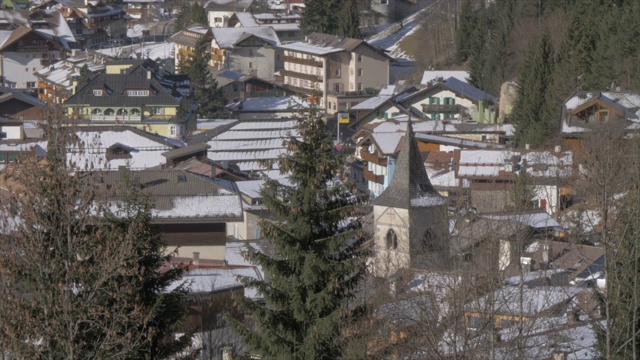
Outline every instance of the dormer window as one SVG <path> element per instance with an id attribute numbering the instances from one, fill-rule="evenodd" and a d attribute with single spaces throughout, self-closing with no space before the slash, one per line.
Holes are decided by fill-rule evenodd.
<path id="1" fill-rule="evenodd" d="M 106 156 L 107 160 L 118 159 L 128 159 L 132 158 L 131 152 L 131 148 L 125 145 L 119 143 L 115 143 L 115 144 L 108 148 L 106 152 Z"/>
<path id="2" fill-rule="evenodd" d="M 93 91 L 93 95 L 96 96 L 102 96 L 103 94 L 103 90 L 101 89 L 94 89 Z"/>
<path id="3" fill-rule="evenodd" d="M 149 90 L 127 90 L 127 96 L 149 96 Z"/>

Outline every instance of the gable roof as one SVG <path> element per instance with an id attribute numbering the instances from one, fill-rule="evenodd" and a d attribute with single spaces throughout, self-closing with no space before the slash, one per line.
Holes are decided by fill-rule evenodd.
<path id="1" fill-rule="evenodd" d="M 102 71 L 81 88 L 65 102 L 65 105 L 84 104 L 90 104 L 97 107 L 134 107 L 146 105 L 180 105 L 183 95 L 169 87 L 174 83 L 165 78 L 161 84 L 156 75 L 157 65 L 154 61 L 147 59 L 142 61 L 123 61 L 124 64 L 132 63 L 131 67 L 127 68 L 124 73 L 112 74 Z M 127 96 L 125 92 L 127 89 L 138 90 L 150 90 L 150 96 Z M 91 91 L 95 89 L 103 89 L 107 93 L 100 96 L 94 96 Z M 153 72 L 149 79 L 148 71 Z"/>
<path id="2" fill-rule="evenodd" d="M 237 221 L 243 219 L 241 199 L 238 195 L 222 188 L 204 177 L 181 170 L 165 170 L 146 170 L 130 172 L 131 179 L 138 184 L 143 192 L 149 195 L 149 199 L 155 206 L 152 210 L 155 223 L 183 223 L 216 222 Z M 125 172 L 119 171 L 110 171 L 97 173 L 90 175 L 98 185 L 113 185 L 108 190 L 112 199 L 117 202 L 119 198 L 118 189 L 125 180 Z"/>
<path id="3" fill-rule="evenodd" d="M 638 117 L 632 110 L 626 107 L 614 100 L 606 96 L 602 93 L 597 93 L 596 95 L 588 99 L 582 104 L 571 110 L 571 114 L 575 115 L 597 104 L 615 111 L 618 115 L 627 117 L 629 119 L 633 118 L 637 119 Z"/>
<path id="4" fill-rule="evenodd" d="M 189 32 L 198 34 L 202 35 L 202 39 L 207 41 L 211 38 L 212 34 L 211 29 L 208 25 L 204 25 L 199 23 L 195 23 L 182 30 L 176 33 L 169 38 L 168 41 L 191 47 L 195 47 L 200 39 L 196 37 L 188 35 Z"/>
<path id="5" fill-rule="evenodd" d="M 348 51 L 352 51 L 359 46 L 365 42 L 364 40 L 352 38 L 344 37 L 339 37 L 335 35 L 314 32 L 307 36 L 307 42 L 314 45 L 326 47 L 331 47 L 343 49 Z"/>
<path id="6" fill-rule="evenodd" d="M 238 28 L 216 28 L 212 29 L 213 38 L 214 38 L 220 48 L 227 49 L 232 49 L 237 44 L 248 38 L 253 36 L 273 46 L 280 46 L 280 41 L 274 29 L 269 27 L 240 27 Z"/>
<path id="7" fill-rule="evenodd" d="M 438 206 L 446 203 L 446 199 L 441 196 L 433 187 L 427 174 L 414 134 L 411 119 L 407 123 L 407 127 L 404 146 L 401 150 L 397 160 L 393 178 L 388 188 L 384 190 L 380 196 L 375 199 L 372 203 L 377 206 L 383 206 L 407 209 L 414 208 Z"/>
<path id="8" fill-rule="evenodd" d="M 450 77 L 440 82 L 437 82 L 420 91 L 416 92 L 402 100 L 403 103 L 409 102 L 420 96 L 439 88 L 449 90 L 455 93 L 459 96 L 470 100 L 476 102 L 483 100 L 489 100 L 496 104 L 497 98 L 494 96 L 465 82 L 461 81 L 454 77 Z"/>
<path id="9" fill-rule="evenodd" d="M 467 78 L 469 78 L 469 72 L 465 71 L 443 70 L 428 70 L 424 72 L 421 80 L 421 84 L 426 85 L 431 85 L 430 83 L 439 79 L 447 79 L 452 77 L 464 82 L 467 82 Z"/>

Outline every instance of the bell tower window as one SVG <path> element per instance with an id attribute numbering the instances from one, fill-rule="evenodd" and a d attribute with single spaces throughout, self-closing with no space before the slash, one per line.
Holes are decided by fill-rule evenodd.
<path id="1" fill-rule="evenodd" d="M 387 249 L 391 250 L 395 250 L 397 249 L 398 241 L 397 236 L 393 229 L 391 229 L 387 232 L 386 239 L 386 243 Z"/>

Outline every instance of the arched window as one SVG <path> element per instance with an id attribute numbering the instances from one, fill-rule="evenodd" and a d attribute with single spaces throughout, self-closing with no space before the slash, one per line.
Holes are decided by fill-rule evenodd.
<path id="1" fill-rule="evenodd" d="M 132 109 L 130 112 L 131 115 L 140 115 L 140 110 L 138 109 Z"/>
<path id="2" fill-rule="evenodd" d="M 92 114 L 95 115 L 100 115 L 102 114 L 102 110 L 98 108 L 94 108 L 92 111 Z"/>
<path id="3" fill-rule="evenodd" d="M 117 111 L 117 115 L 127 115 L 128 113 L 126 109 L 118 109 Z"/>
<path id="4" fill-rule="evenodd" d="M 398 241 L 397 236 L 393 229 L 391 229 L 387 232 L 386 237 L 386 243 L 387 249 L 389 249 L 393 250 L 397 249 Z"/>
<path id="5" fill-rule="evenodd" d="M 104 111 L 104 115 L 109 116 L 114 115 L 114 110 L 110 108 L 109 108 Z"/>

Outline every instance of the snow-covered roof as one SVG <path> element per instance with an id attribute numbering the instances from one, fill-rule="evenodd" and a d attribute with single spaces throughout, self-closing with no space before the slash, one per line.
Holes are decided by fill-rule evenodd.
<path id="1" fill-rule="evenodd" d="M 526 169 L 527 174 L 535 178 L 559 178 L 563 179 L 568 178 L 572 175 L 573 155 L 571 151 L 566 151 L 558 153 L 545 150 L 532 151 L 522 150 L 461 150 L 458 165 L 458 177 L 499 177 L 507 173 L 514 174 L 522 169 Z"/>
<path id="2" fill-rule="evenodd" d="M 242 27 L 248 27 L 259 26 L 258 22 L 257 22 L 252 13 L 248 12 L 236 12 L 235 15 L 237 18 L 239 22 Z"/>
<path id="3" fill-rule="evenodd" d="M 376 109 L 393 97 L 392 95 L 377 95 L 379 96 L 372 97 L 365 100 L 350 108 L 350 111 L 371 110 Z"/>
<path id="4" fill-rule="evenodd" d="M 309 54 L 322 56 L 334 53 L 345 51 L 345 49 L 326 46 L 315 45 L 303 42 L 296 42 L 280 46 L 281 50 L 285 50 L 305 53 Z"/>
<path id="5" fill-rule="evenodd" d="M 494 124 L 489 124 L 469 123 L 459 120 L 449 120 L 445 121 L 437 120 L 431 120 L 429 121 L 414 121 L 413 126 L 414 132 L 419 133 L 502 133 L 508 136 L 512 136 L 515 130 L 512 124 L 506 124 L 502 123 Z M 408 115 L 400 115 L 392 119 L 395 121 L 385 121 L 378 124 L 373 128 L 373 132 L 404 132 L 406 128 L 406 123 L 408 120 Z"/>
<path id="6" fill-rule="evenodd" d="M 226 49 L 231 49 L 236 45 L 239 40 L 243 39 L 247 35 L 252 35 L 264 41 L 273 46 L 280 46 L 280 41 L 274 29 L 269 27 L 239 27 L 237 28 L 213 28 L 212 31 L 215 42 L 218 44 L 219 48 Z"/>
<path id="7" fill-rule="evenodd" d="M 111 129 L 107 130 L 99 129 L 90 129 L 78 131 L 77 135 L 84 144 L 84 153 L 68 153 L 68 158 L 76 163 L 82 169 L 117 169 L 121 166 L 125 166 L 131 169 L 144 169 L 166 164 L 166 158 L 162 156 L 162 153 L 184 145 L 182 142 L 160 136 L 148 134 L 140 130 L 123 127 L 122 130 Z M 128 147 L 131 158 L 107 159 L 107 149 L 118 143 Z"/>
<path id="8" fill-rule="evenodd" d="M 276 111 L 280 112 L 284 111 L 289 112 L 295 112 L 308 107 L 308 104 L 303 100 L 296 96 L 279 96 L 277 97 L 254 97 L 227 105 L 228 109 L 235 112 L 272 112 Z"/>
<path id="9" fill-rule="evenodd" d="M 165 42 L 145 42 L 140 44 L 129 45 L 95 50 L 95 52 L 115 59 L 118 58 L 134 58 L 138 54 L 140 54 L 142 59 L 148 58 L 153 60 L 174 58 L 174 44 Z"/>
<path id="10" fill-rule="evenodd" d="M 539 211 L 541 212 L 525 213 L 501 214 L 485 214 L 479 215 L 479 217 L 497 221 L 513 222 L 525 225 L 535 229 L 554 228 L 561 228 L 560 224 L 548 213 L 545 211 Z"/>
<path id="11" fill-rule="evenodd" d="M 371 135 L 371 139 L 374 141 L 377 146 L 377 150 L 383 155 L 391 156 L 395 155 L 399 144 L 401 140 L 404 136 L 404 133 L 395 132 L 393 133 L 375 133 Z"/>
<path id="12" fill-rule="evenodd" d="M 92 61 L 88 61 L 84 55 L 82 60 L 78 61 L 78 57 L 74 58 L 73 63 L 67 59 L 63 60 L 35 72 L 35 75 L 39 78 L 51 83 L 64 87 L 67 91 L 72 91 L 73 87 L 73 78 L 80 75 L 80 69 L 86 64 L 91 73 L 96 73 L 105 69 L 105 65 L 99 63 L 97 64 Z"/>
<path id="13" fill-rule="evenodd" d="M 505 146 L 501 144 L 490 143 L 484 142 L 465 139 L 457 138 L 442 135 L 424 134 L 420 133 L 416 135 L 416 139 L 422 141 L 443 144 L 455 146 L 461 148 L 504 148 Z"/>
<path id="14" fill-rule="evenodd" d="M 424 72 L 421 80 L 421 84 L 426 85 L 435 80 L 440 79 L 455 78 L 468 84 L 469 72 L 465 71 L 443 70 L 428 70 Z"/>
<path id="15" fill-rule="evenodd" d="M 230 267 L 228 268 L 199 268 L 190 270 L 179 280 L 174 281 L 165 291 L 170 291 L 185 283 L 188 290 L 193 293 L 205 293 L 243 287 L 238 277 L 243 276 L 258 279 L 262 279 L 262 274 L 254 267 L 242 267 L 234 268 Z M 257 292 L 245 292 L 245 295 L 256 299 Z"/>
<path id="16" fill-rule="evenodd" d="M 586 289 L 566 286 L 560 287 L 555 287 L 543 286 L 531 288 L 524 288 L 516 286 L 507 286 L 490 293 L 477 300 L 465 305 L 465 311 L 472 312 L 488 312 L 495 314 L 532 317 L 554 309 L 561 304 L 568 303 L 572 298 Z"/>
<path id="17" fill-rule="evenodd" d="M 237 123 L 228 129 L 213 136 L 207 143 L 211 147 L 208 151 L 208 158 L 215 161 L 224 162 L 230 162 L 236 164 L 241 170 L 247 172 L 269 170 L 262 162 L 266 160 L 273 161 L 286 152 L 283 142 L 292 135 L 297 137 L 296 121 L 289 119 L 284 120 L 254 121 L 245 121 Z"/>
<path id="18" fill-rule="evenodd" d="M 606 104 L 612 108 L 622 113 L 625 118 L 631 122 L 626 129 L 633 131 L 640 130 L 640 94 L 629 92 L 620 92 L 610 91 L 608 92 L 580 92 L 575 94 L 567 100 L 564 104 L 568 114 L 586 104 L 596 100 Z M 587 122 L 574 121 L 570 121 L 571 116 L 567 115 L 567 117 L 563 119 L 562 124 L 561 132 L 565 134 L 570 134 L 583 133 L 591 131 L 590 127 L 588 126 Z"/>

